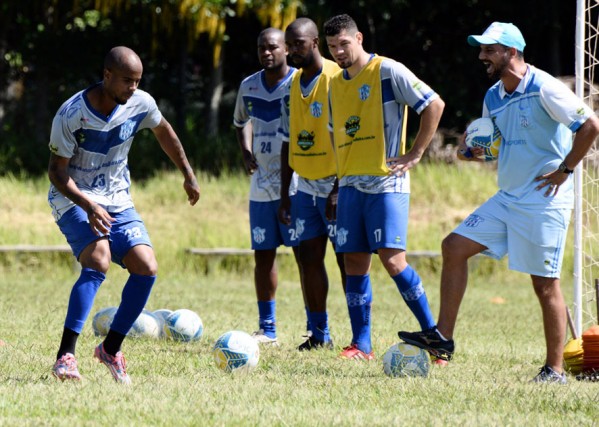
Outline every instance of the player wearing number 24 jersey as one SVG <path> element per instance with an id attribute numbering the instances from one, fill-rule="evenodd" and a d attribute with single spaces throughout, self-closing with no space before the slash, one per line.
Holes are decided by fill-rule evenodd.
<path id="1" fill-rule="evenodd" d="M 234 123 L 243 158 L 245 168 L 251 179 L 249 211 L 252 249 L 255 250 L 255 285 L 257 293 L 259 317 L 259 328 L 254 335 L 260 343 L 276 343 L 276 319 L 275 296 L 278 281 L 275 262 L 277 249 L 281 244 L 292 247 L 297 258 L 297 240 L 294 228 L 280 223 L 277 218 L 281 184 L 281 168 L 280 157 L 282 141 L 277 132 L 280 124 L 281 104 L 291 82 L 295 69 L 287 66 L 287 51 L 282 30 L 267 28 L 260 33 L 257 42 L 258 57 L 263 69 L 241 81 L 234 113 Z M 290 194 L 295 194 L 295 186 L 290 190 Z"/>

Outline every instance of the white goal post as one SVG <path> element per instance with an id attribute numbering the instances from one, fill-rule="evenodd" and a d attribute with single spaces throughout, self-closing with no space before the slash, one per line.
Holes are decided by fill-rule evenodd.
<path id="1" fill-rule="evenodd" d="M 597 296 L 595 290 L 595 283 L 599 278 L 599 149 L 596 141 L 583 161 L 575 170 L 574 242 L 574 298 L 573 302 L 574 324 L 578 336 L 594 323 L 599 323 L 596 317 Z M 599 40 L 599 0 L 577 0 L 575 56 L 576 93 L 594 110 L 598 109 L 596 104 L 599 99 L 599 88 L 595 84 L 595 69 L 599 70 L 598 44 Z"/>

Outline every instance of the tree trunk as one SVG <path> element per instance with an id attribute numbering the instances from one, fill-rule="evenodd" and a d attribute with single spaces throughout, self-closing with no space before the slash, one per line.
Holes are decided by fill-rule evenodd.
<path id="1" fill-rule="evenodd" d="M 207 137 L 217 137 L 219 130 L 219 120 L 220 106 L 224 84 L 223 77 L 223 65 L 224 47 L 217 65 L 213 68 L 211 82 L 211 92 L 207 128 Z"/>

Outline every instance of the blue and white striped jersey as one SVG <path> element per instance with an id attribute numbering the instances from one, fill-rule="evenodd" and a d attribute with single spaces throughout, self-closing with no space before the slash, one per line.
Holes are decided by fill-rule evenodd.
<path id="1" fill-rule="evenodd" d="M 108 118 L 92 108 L 88 101 L 86 94 L 93 86 L 75 94 L 60 107 L 53 121 L 49 145 L 50 150 L 56 155 L 70 159 L 69 174 L 81 191 L 109 212 L 119 212 L 134 206 L 129 190 L 131 182 L 128 164 L 128 155 L 134 136 L 139 130 L 156 127 L 162 119 L 162 115 L 151 95 L 138 88 L 126 104 L 117 106 Z M 56 221 L 68 210 L 76 205 L 51 185 L 48 194 L 48 201 L 51 207 Z"/>
<path id="2" fill-rule="evenodd" d="M 258 168 L 251 177 L 250 200 L 259 202 L 280 200 L 281 176 L 280 152 L 282 144 L 281 137 L 278 133 L 281 115 L 281 105 L 285 96 L 289 95 L 289 88 L 295 68 L 291 68 L 287 76 L 277 86 L 270 88 L 265 83 L 264 70 L 257 72 L 243 80 L 240 85 L 234 112 L 234 125 L 240 129 L 251 121 L 253 132 L 252 150 L 258 164 Z M 297 180 L 295 173 L 290 190 L 290 194 L 294 194 Z"/>

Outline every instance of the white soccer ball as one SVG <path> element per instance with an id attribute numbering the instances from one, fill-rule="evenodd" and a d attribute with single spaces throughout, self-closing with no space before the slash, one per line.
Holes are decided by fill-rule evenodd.
<path id="1" fill-rule="evenodd" d="M 391 346 L 383 356 L 383 368 L 386 375 L 393 377 L 417 377 L 415 376 L 427 377 L 431 364 L 429 353 L 424 350 L 412 345 L 401 342 Z"/>
<path id="2" fill-rule="evenodd" d="M 166 338 L 166 334 L 164 326 L 165 326 L 166 319 L 173 311 L 169 309 L 157 309 L 159 310 L 155 310 L 152 312 L 160 321 L 160 337 L 162 338 Z"/>
<path id="3" fill-rule="evenodd" d="M 109 330 L 115 314 L 117 310 L 117 307 L 106 307 L 99 310 L 94 316 L 92 322 L 92 326 L 95 336 L 106 336 Z"/>
<path id="4" fill-rule="evenodd" d="M 484 149 L 484 154 L 478 157 L 486 161 L 492 161 L 498 158 L 502 138 L 498 128 L 497 128 L 491 118 L 479 118 L 470 123 L 466 130 L 465 143 L 469 148 L 479 147 Z"/>
<path id="5" fill-rule="evenodd" d="M 137 338 L 160 338 L 162 334 L 163 320 L 149 311 L 144 309 L 132 326 L 127 335 L 127 336 Z"/>
<path id="6" fill-rule="evenodd" d="M 259 361 L 260 351 L 257 341 L 247 333 L 240 331 L 229 331 L 220 336 L 215 343 L 212 350 L 213 356 L 217 367 L 227 373 L 236 372 L 248 372 L 254 369 L 257 365 Z"/>
<path id="7" fill-rule="evenodd" d="M 203 324 L 199 315 L 192 310 L 184 309 L 181 309 L 174 311 L 165 318 L 164 329 L 165 336 L 173 339 L 179 341 L 187 342 L 192 341 L 196 341 L 200 339 L 203 333 Z"/>
<path id="8" fill-rule="evenodd" d="M 157 316 L 164 320 L 174 311 L 167 309 L 157 309 L 159 310 L 154 310 L 152 313 Z"/>

